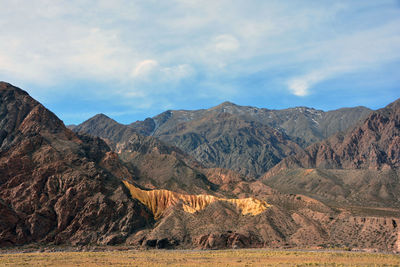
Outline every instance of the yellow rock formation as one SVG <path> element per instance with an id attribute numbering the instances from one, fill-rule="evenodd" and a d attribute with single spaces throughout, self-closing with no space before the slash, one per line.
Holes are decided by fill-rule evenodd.
<path id="1" fill-rule="evenodd" d="M 270 205 L 264 201 L 253 198 L 235 199 L 226 199 L 217 197 L 210 195 L 202 195 L 204 194 L 196 195 L 182 194 L 166 190 L 142 190 L 138 188 L 126 181 L 122 181 L 129 190 L 133 198 L 137 199 L 151 210 L 155 219 L 160 218 L 164 211 L 171 206 L 175 205 L 182 201 L 184 212 L 194 213 L 201 210 L 202 210 L 215 201 L 223 201 L 231 203 L 235 205 L 243 215 L 258 215 L 267 209 Z"/>

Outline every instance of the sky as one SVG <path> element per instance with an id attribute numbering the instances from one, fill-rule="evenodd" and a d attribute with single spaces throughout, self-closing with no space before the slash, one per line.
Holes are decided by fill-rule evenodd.
<path id="1" fill-rule="evenodd" d="M 373 109 L 381 108 L 400 97 L 400 0 L 332 0 L 277 0 L 157 0 L 115 0 L 111 1 L 61 0 L 0 0 L 0 80 L 8 82 L 25 90 L 57 115 L 67 124 L 77 124 L 99 113 L 105 114 L 121 123 L 128 123 L 154 116 L 168 109 L 193 109 L 208 108 L 229 100 L 237 104 L 274 109 L 303 106 L 326 110 L 363 105 Z"/>

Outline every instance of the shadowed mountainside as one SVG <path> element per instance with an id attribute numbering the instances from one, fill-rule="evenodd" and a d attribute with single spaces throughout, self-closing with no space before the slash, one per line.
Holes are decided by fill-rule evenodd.
<path id="1" fill-rule="evenodd" d="M 83 133 L 103 138 L 106 142 L 110 144 L 110 146 L 115 146 L 116 143 L 122 143 L 129 140 L 132 135 L 136 135 L 136 131 L 119 123 L 110 118 L 103 114 L 98 114 L 81 124 L 77 126 L 71 127 L 73 131 L 79 133 Z"/>
<path id="2" fill-rule="evenodd" d="M 178 131 L 172 129 L 179 125 L 192 121 L 198 121 L 203 120 L 203 124 L 208 122 L 205 118 L 209 118 L 224 114 L 229 114 L 242 120 L 248 122 L 257 122 L 270 127 L 281 130 L 292 139 L 297 141 L 302 146 L 308 145 L 326 138 L 337 132 L 344 131 L 355 124 L 359 120 L 364 118 L 372 111 L 366 107 L 343 108 L 326 112 L 305 107 L 299 107 L 280 110 L 272 110 L 247 106 L 240 106 L 230 102 L 224 102 L 224 103 L 206 110 L 170 110 L 160 114 L 152 118 L 148 118 L 143 121 L 138 121 L 130 124 L 131 127 L 145 135 L 150 135 L 162 138 L 165 133 L 172 134 Z"/>
<path id="3" fill-rule="evenodd" d="M 116 156 L 101 139 L 77 135 L 65 128 L 64 124 L 55 115 L 29 96 L 26 92 L 1 81 L 0 86 L 0 232 L 0 246 L 24 244 L 32 242 L 82 244 L 93 243 L 106 244 L 121 243 L 131 234 L 152 221 L 152 216 L 141 203 L 131 198 L 118 176 L 129 176 L 129 172 L 123 167 Z M 118 170 L 118 172 L 109 172 L 110 168 Z"/>
<path id="4" fill-rule="evenodd" d="M 400 161 L 400 99 L 385 107 L 372 113 L 359 125 L 345 134 L 337 134 L 324 141 L 310 146 L 303 151 L 285 159 L 266 174 L 264 179 L 267 184 L 286 192 L 302 192 L 328 200 L 349 201 L 361 204 L 369 203 L 378 206 L 388 206 L 398 207 L 400 203 L 400 177 L 399 173 Z"/>

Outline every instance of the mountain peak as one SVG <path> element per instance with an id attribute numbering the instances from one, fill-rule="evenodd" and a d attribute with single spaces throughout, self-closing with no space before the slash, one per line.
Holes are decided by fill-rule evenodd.
<path id="1" fill-rule="evenodd" d="M 229 101 L 224 101 L 226 102 L 223 102 L 215 107 L 219 107 L 234 106 L 239 106 L 234 103 Z"/>
<path id="2" fill-rule="evenodd" d="M 85 124 L 91 124 L 96 123 L 94 124 L 105 123 L 110 123 L 119 124 L 114 120 L 106 115 L 102 113 L 99 113 L 92 117 L 82 123 L 82 125 Z"/>
<path id="3" fill-rule="evenodd" d="M 106 115 L 102 113 L 98 113 L 100 114 L 97 114 L 90 119 L 103 120 L 112 120 L 111 118 Z"/>
<path id="4" fill-rule="evenodd" d="M 17 87 L 12 85 L 12 84 L 2 81 L 0 81 L 0 91 L 14 91 L 24 95 L 28 95 L 29 94 L 25 91 Z"/>
<path id="5" fill-rule="evenodd" d="M 0 90 L 8 89 L 9 88 L 13 87 L 11 84 L 3 81 L 0 81 Z"/>
<path id="6" fill-rule="evenodd" d="M 241 106 L 236 105 L 236 104 L 229 101 L 226 101 L 216 106 L 210 108 L 209 110 L 223 110 L 223 112 L 230 111 L 228 110 L 234 109 L 239 107 Z"/>

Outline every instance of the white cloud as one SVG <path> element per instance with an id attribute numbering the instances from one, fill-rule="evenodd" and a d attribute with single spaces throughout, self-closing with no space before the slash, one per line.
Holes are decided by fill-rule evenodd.
<path id="1" fill-rule="evenodd" d="M 126 75 L 127 71 L 131 66 L 132 61 L 136 56 L 135 52 L 130 50 L 121 40 L 117 29 L 107 29 L 91 21 L 85 21 L 85 7 L 71 2 L 41 1 L 17 3 L 19 1 L 11 1 L 0 10 L 0 58 L 4 59 L 0 64 L 0 73 L 10 78 L 42 84 L 50 84 L 61 83 L 73 79 L 95 80 L 99 81 L 118 79 Z"/>
<path id="2" fill-rule="evenodd" d="M 381 26 L 362 31 L 349 35 L 343 35 L 338 38 L 329 40 L 315 44 L 303 53 L 297 60 L 304 61 L 316 61 L 310 70 L 305 74 L 291 78 L 287 82 L 288 88 L 294 95 L 301 96 L 307 96 L 310 92 L 310 88 L 323 81 L 329 79 L 345 74 L 370 69 L 376 69 L 383 65 L 400 59 L 400 54 L 399 50 L 400 46 L 400 20 L 396 20 Z M 319 62 L 322 58 L 323 62 Z"/>
<path id="3" fill-rule="evenodd" d="M 294 95 L 302 97 L 305 96 L 309 95 L 310 93 L 309 89 L 316 84 L 329 77 L 329 72 L 325 72 L 315 71 L 317 72 L 313 72 L 306 74 L 306 75 L 294 78 L 288 81 L 288 85 L 289 89 Z"/>
<path id="4" fill-rule="evenodd" d="M 132 73 L 133 77 L 142 77 L 146 78 L 149 74 L 157 68 L 159 64 L 157 61 L 149 59 L 145 60 L 144 60 L 138 63 Z"/>
<path id="5" fill-rule="evenodd" d="M 221 52 L 232 52 L 237 51 L 240 45 L 237 39 L 234 37 L 230 35 L 226 34 L 222 35 L 220 35 L 215 38 L 215 47 L 216 51 Z"/>
<path id="6" fill-rule="evenodd" d="M 161 70 L 166 80 L 172 80 L 177 81 L 188 77 L 194 74 L 195 71 L 194 70 L 189 64 L 182 64 L 178 65 L 169 67 L 162 68 Z"/>

